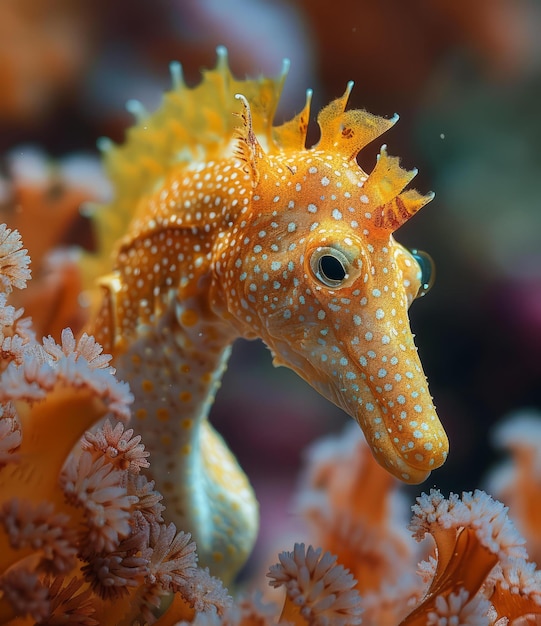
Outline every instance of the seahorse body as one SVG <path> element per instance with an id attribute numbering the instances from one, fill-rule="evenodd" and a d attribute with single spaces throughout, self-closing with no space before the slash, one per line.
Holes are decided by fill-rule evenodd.
<path id="1" fill-rule="evenodd" d="M 187 89 L 175 65 L 175 84 L 156 113 L 142 115 L 123 146 L 110 146 L 105 153 L 106 166 L 117 193 L 113 202 L 95 214 L 103 254 L 85 262 L 89 274 L 102 273 L 103 300 L 91 330 L 112 354 L 120 377 L 129 381 L 135 396 L 136 427 L 151 451 L 152 474 L 166 499 L 167 515 L 196 538 L 201 561 L 222 576 L 232 575 L 245 560 L 257 532 L 257 504 L 249 484 L 226 445 L 206 420 L 233 341 L 238 337 L 262 338 L 273 352 L 275 364 L 290 367 L 359 422 L 377 460 L 394 475 L 411 484 L 422 481 L 446 459 L 448 441 L 435 411 L 409 326 L 407 308 L 423 289 L 423 273 L 416 257 L 393 239 L 392 233 L 433 197 L 404 189 L 417 172 L 405 170 L 382 148 L 374 170 L 367 175 L 355 161 L 360 150 L 395 123 L 360 110 L 344 110 L 352 86 L 317 115 L 322 137 L 315 147 L 305 148 L 311 97 L 296 118 L 278 127 L 271 125 L 285 73 L 276 79 L 236 81 L 229 70 L 224 49 L 219 48 L 217 68 L 205 72 L 201 85 Z"/>

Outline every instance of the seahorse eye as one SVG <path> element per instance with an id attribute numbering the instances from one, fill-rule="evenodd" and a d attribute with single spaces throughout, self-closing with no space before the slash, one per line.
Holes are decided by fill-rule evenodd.
<path id="1" fill-rule="evenodd" d="M 318 280 L 328 287 L 337 287 L 341 285 L 344 280 L 348 278 L 348 274 L 349 260 L 344 254 L 335 248 L 327 247 L 320 247 L 315 250 L 310 261 L 311 269 Z"/>
<path id="2" fill-rule="evenodd" d="M 434 283 L 435 279 L 435 265 L 430 255 L 423 251 L 414 249 L 410 251 L 420 268 L 420 286 L 416 298 L 422 297 L 430 290 Z"/>

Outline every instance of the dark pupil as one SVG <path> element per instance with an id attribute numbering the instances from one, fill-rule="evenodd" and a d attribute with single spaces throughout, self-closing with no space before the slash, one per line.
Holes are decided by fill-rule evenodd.
<path id="1" fill-rule="evenodd" d="M 340 281 L 344 279 L 346 275 L 346 272 L 341 262 L 331 255 L 323 255 L 319 261 L 319 267 L 321 274 L 329 280 Z"/>

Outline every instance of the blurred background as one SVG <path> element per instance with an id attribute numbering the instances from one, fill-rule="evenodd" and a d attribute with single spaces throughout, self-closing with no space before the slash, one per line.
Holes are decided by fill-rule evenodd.
<path id="1" fill-rule="evenodd" d="M 356 81 L 349 105 L 387 117 L 398 111 L 402 120 L 382 139 L 407 168 L 419 167 L 416 188 L 436 191 L 436 199 L 396 234 L 401 243 L 428 251 L 436 263 L 437 279 L 431 293 L 411 306 L 412 326 L 435 401 L 452 443 L 449 461 L 422 486 L 457 491 L 482 486 L 482 477 L 495 461 L 490 435 L 491 427 L 511 411 L 527 407 L 541 409 L 541 4 L 538 0 L 340 0 L 93 0 L 0 0 L 0 201 L 9 226 L 21 228 L 34 262 L 36 281 L 42 257 L 54 265 L 46 250 L 59 244 L 92 243 L 88 228 L 76 210 L 84 200 L 99 200 L 109 192 L 97 165 L 96 139 L 104 135 L 120 142 L 133 119 L 124 104 L 134 97 L 153 110 L 170 84 L 168 65 L 171 60 L 181 61 L 188 84 L 198 83 L 201 68 L 213 68 L 217 44 L 228 47 L 231 67 L 237 77 L 279 74 L 284 56 L 292 62 L 276 122 L 290 118 L 303 106 L 306 88 L 314 88 L 313 118 L 321 106 L 342 93 L 348 80 Z M 306 445 L 323 434 L 341 429 L 347 418 L 289 371 L 273 368 L 267 350 L 258 342 L 238 342 L 212 415 L 253 482 L 262 505 L 263 540 L 291 526 L 291 496 Z M 372 169 L 379 142 L 363 151 L 362 166 Z M 69 281 L 70 273 L 57 275 L 57 281 Z M 44 329 L 55 328 L 50 319 L 42 321 Z"/>

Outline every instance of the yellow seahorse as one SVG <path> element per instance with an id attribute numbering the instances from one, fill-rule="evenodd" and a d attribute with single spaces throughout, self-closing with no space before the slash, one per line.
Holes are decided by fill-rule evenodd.
<path id="1" fill-rule="evenodd" d="M 277 79 L 235 80 L 229 69 L 225 49 L 219 48 L 216 69 L 204 72 L 202 83 L 192 89 L 185 86 L 178 64 L 172 66 L 174 84 L 155 113 L 149 114 L 132 106 L 139 118 L 123 146 L 106 145 L 105 164 L 115 190 L 114 200 L 94 213 L 100 253 L 85 260 L 87 274 L 98 276 L 104 295 L 90 330 L 112 355 L 120 378 L 129 381 L 135 397 L 135 427 L 152 453 L 152 475 L 166 499 L 168 517 L 195 536 L 201 561 L 226 579 L 240 567 L 253 545 L 258 523 L 257 505 L 251 487 L 231 452 L 206 419 L 235 338 L 260 338 L 271 348 L 275 364 L 288 366 L 358 421 L 379 464 L 407 483 L 421 482 L 445 460 L 448 448 L 446 435 L 437 417 L 410 330 L 407 308 L 427 288 L 426 257 L 410 252 L 394 240 L 392 233 L 433 197 L 404 189 L 417 172 L 404 170 L 383 146 L 373 171 L 367 175 L 356 162 L 358 151 L 396 123 L 360 110 L 344 110 L 352 85 L 317 115 L 322 138 L 312 148 L 305 148 L 311 92 L 304 108 L 292 121 L 273 127 L 273 119 L 287 67 Z"/>

